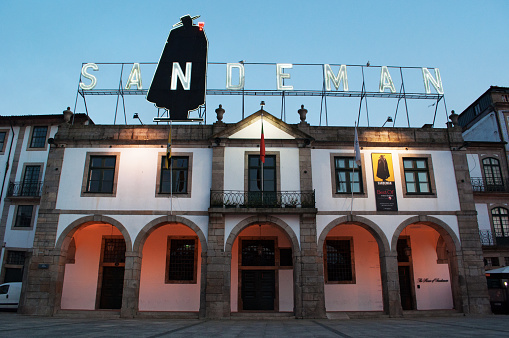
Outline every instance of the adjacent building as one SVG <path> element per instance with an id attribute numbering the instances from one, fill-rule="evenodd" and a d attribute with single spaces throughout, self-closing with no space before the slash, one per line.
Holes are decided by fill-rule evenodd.
<path id="1" fill-rule="evenodd" d="M 2 181 L 0 191 L 0 242 L 2 246 L 0 256 L 0 282 L 21 282 L 26 271 L 26 262 L 32 250 L 40 203 L 49 148 L 48 140 L 51 140 L 57 131 L 59 125 L 65 122 L 63 115 L 35 115 L 33 116 L 0 116 L 0 164 Z M 85 115 L 78 114 L 73 117 L 75 124 L 91 123 Z M 68 111 L 68 117 L 72 117 L 72 113 Z"/>
<path id="2" fill-rule="evenodd" d="M 60 124 L 43 163 L 44 184 L 36 215 L 37 224 L 23 291 L 21 312 L 29 314 L 49 315 L 78 311 L 117 310 L 122 317 L 187 316 L 218 318 L 251 315 L 256 312 L 300 318 L 322 318 L 341 312 L 353 316 L 359 313 L 400 316 L 408 310 L 448 310 L 466 313 L 489 313 L 489 305 L 474 197 L 461 128 L 450 123 L 447 128 L 358 128 L 361 164 L 357 166 L 354 150 L 354 127 L 311 127 L 305 120 L 304 110 L 299 124 L 288 124 L 261 110 L 236 123 L 226 124 L 219 120 L 211 125 L 175 125 L 111 126 L 76 123 Z M 264 162 L 259 154 L 262 122 L 265 142 Z M 171 127 L 171 159 L 167 168 L 166 145 Z M 11 221 L 16 211 L 9 205 Z M 11 174 L 14 182 L 22 177 Z"/>
<path id="3" fill-rule="evenodd" d="M 466 142 L 463 146 L 467 148 L 467 156 L 477 214 L 480 235 L 483 247 L 484 263 L 487 271 L 509 265 L 509 181 L 508 158 L 507 154 L 509 135 L 509 88 L 492 86 L 460 114 L 458 121 L 463 128 L 463 136 Z M 493 311 L 509 311 L 507 284 L 503 284 L 500 278 L 495 278 L 491 283 L 489 278 L 490 292 Z"/>

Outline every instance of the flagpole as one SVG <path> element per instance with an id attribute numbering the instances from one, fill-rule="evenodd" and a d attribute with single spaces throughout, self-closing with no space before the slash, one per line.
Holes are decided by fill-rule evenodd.
<path id="1" fill-rule="evenodd" d="M 353 208 L 354 192 L 353 186 L 354 182 L 355 168 L 355 163 L 356 165 L 359 158 L 360 160 L 360 150 L 358 145 L 357 124 L 355 120 L 354 124 L 355 126 L 354 147 L 354 160 L 352 164 L 352 179 L 350 180 L 352 197 L 351 195 L 351 209 L 350 213 L 352 216 L 353 212 Z"/>
<path id="2" fill-rule="evenodd" d="M 172 197 L 173 189 L 172 168 L 171 147 L 170 150 L 170 158 L 168 159 L 170 166 L 170 216 L 172 216 L 173 208 L 173 195 Z M 172 121 L 170 119 L 170 145 L 171 143 L 172 125 Z M 168 157 L 168 154 L 167 155 Z"/>
<path id="3" fill-rule="evenodd" d="M 263 201 L 264 183 L 264 159 L 262 162 L 260 157 L 261 165 L 261 185 L 262 195 L 261 193 L 262 201 L 261 200 L 263 206 Z M 263 112 L 262 110 L 261 117 L 262 131 L 263 133 Z M 263 107 L 262 105 L 262 109 L 263 111 Z M 264 155 L 265 157 L 265 154 Z"/>

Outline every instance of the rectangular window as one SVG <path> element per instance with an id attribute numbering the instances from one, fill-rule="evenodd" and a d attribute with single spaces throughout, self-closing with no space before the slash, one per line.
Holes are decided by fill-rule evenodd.
<path id="1" fill-rule="evenodd" d="M 184 194 L 188 193 L 189 158 L 186 156 L 171 156 L 171 164 L 170 168 L 166 169 L 165 166 L 166 160 L 166 156 L 163 156 L 161 160 L 161 167 L 160 180 L 159 193 L 164 194 L 174 193 L 175 194 Z"/>
<path id="2" fill-rule="evenodd" d="M 7 133 L 5 131 L 1 131 L 0 134 L 0 152 L 3 152 L 4 150 L 6 138 Z"/>
<path id="3" fill-rule="evenodd" d="M 497 257 L 485 257 L 484 260 L 485 266 L 491 267 L 494 266 L 499 266 L 499 258 Z"/>
<path id="4" fill-rule="evenodd" d="M 340 194 L 345 193 L 363 193 L 362 176 L 361 168 L 355 163 L 354 157 L 334 157 L 335 173 L 336 189 L 336 193 Z"/>
<path id="5" fill-rule="evenodd" d="M 353 244 L 351 239 L 327 239 L 324 244 L 325 276 L 326 283 L 355 283 L 353 252 Z"/>
<path id="6" fill-rule="evenodd" d="M 277 187 L 276 172 L 276 155 L 265 155 L 265 162 L 263 165 L 263 176 L 261 170 L 261 163 L 259 155 L 248 155 L 248 191 L 251 192 L 276 192 Z M 262 182 L 262 175 L 263 177 L 263 185 Z"/>
<path id="7" fill-rule="evenodd" d="M 197 245 L 196 238 L 172 238 L 168 237 L 168 246 L 166 270 L 166 283 L 197 283 Z"/>
<path id="8" fill-rule="evenodd" d="M 86 192 L 95 193 L 113 193 L 113 190 L 115 174 L 116 156 L 90 156 L 90 160 L 88 176 L 87 187 Z"/>
<path id="9" fill-rule="evenodd" d="M 408 194 L 431 194 L 431 188 L 429 175 L 428 162 L 427 158 L 403 158 L 404 178 L 405 176 L 406 192 Z"/>
<path id="10" fill-rule="evenodd" d="M 6 264 L 13 265 L 24 265 L 25 259 L 25 251 L 15 251 L 9 250 L 7 256 Z"/>
<path id="11" fill-rule="evenodd" d="M 46 139 L 48 127 L 46 126 L 34 126 L 33 129 L 32 136 L 30 144 L 30 148 L 45 148 L 46 143 Z"/>
<path id="12" fill-rule="evenodd" d="M 27 227 L 31 227 L 33 210 L 33 205 L 18 205 L 16 213 L 16 217 L 14 227 L 20 228 Z"/>

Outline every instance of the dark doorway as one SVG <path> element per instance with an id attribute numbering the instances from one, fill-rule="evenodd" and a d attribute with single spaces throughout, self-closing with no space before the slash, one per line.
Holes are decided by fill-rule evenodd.
<path id="1" fill-rule="evenodd" d="M 410 243 L 410 239 L 407 237 L 401 237 L 398 239 L 397 246 L 398 272 L 399 276 L 400 291 L 401 305 L 403 310 L 411 310 L 415 309 L 414 301 L 413 278 L 412 260 Z"/>
<path id="2" fill-rule="evenodd" d="M 243 306 L 243 310 L 256 310 L 260 311 L 267 310 L 267 311 L 274 310 L 275 290 L 275 270 L 242 270 L 242 286 L 241 290 Z"/>
<path id="3" fill-rule="evenodd" d="M 124 267 L 109 267 L 105 266 L 103 269 L 103 274 L 101 291 L 100 306 L 101 309 L 121 309 L 122 303 L 123 284 L 124 278 Z"/>
<path id="4" fill-rule="evenodd" d="M 122 236 L 103 236 L 100 277 L 99 302 L 98 307 L 101 309 L 121 309 L 122 305 L 123 284 L 124 278 L 126 243 Z"/>
<path id="5" fill-rule="evenodd" d="M 413 310 L 413 300 L 411 288 L 411 284 L 410 267 L 408 266 L 398 266 L 399 277 L 400 289 L 401 304 L 403 310 Z"/>
<path id="6" fill-rule="evenodd" d="M 276 292 L 276 252 L 275 248 L 277 247 L 276 240 L 267 238 L 261 238 L 257 239 L 251 238 L 243 238 L 241 241 L 241 258 L 239 266 L 241 309 L 248 311 L 272 311 L 276 310 L 277 297 Z"/>

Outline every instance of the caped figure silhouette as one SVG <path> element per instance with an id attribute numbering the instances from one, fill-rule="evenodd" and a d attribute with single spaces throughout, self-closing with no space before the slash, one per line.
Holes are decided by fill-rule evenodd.
<path id="1" fill-rule="evenodd" d="M 376 176 L 384 181 L 386 181 L 386 179 L 390 177 L 390 174 L 388 166 L 387 161 L 384 156 L 385 155 L 380 155 L 380 156 L 378 160 L 378 165 L 377 172 Z"/>
<path id="2" fill-rule="evenodd" d="M 159 108 L 165 108 L 169 110 L 171 120 L 184 120 L 188 119 L 189 111 L 197 109 L 205 103 L 207 56 L 208 42 L 202 27 L 193 25 L 193 19 L 188 15 L 181 17 L 181 25 L 171 30 L 152 81 L 150 88 L 147 95 L 147 100 L 153 103 Z M 186 77 L 190 76 L 186 72 L 186 63 L 191 63 L 190 87 L 187 91 L 182 85 L 182 77 L 176 80 L 177 87 L 171 91 L 172 75 L 177 76 L 176 73 L 172 74 L 175 61 L 179 64 L 183 75 Z"/>

